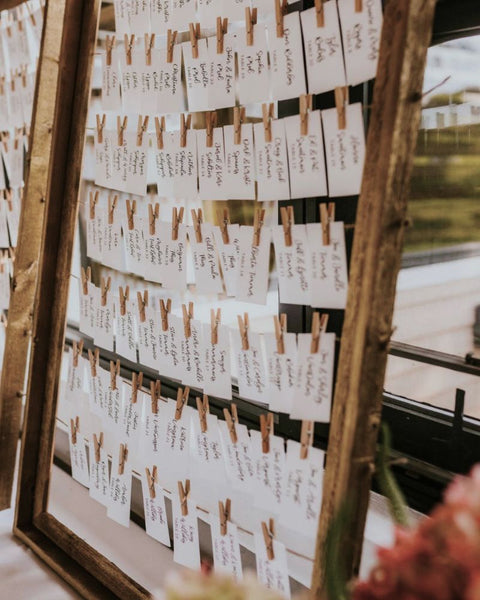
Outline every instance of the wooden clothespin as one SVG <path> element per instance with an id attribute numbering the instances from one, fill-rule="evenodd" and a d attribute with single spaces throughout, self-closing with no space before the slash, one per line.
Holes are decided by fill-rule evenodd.
<path id="1" fill-rule="evenodd" d="M 308 135 L 309 123 L 309 113 L 312 109 L 312 94 L 302 94 L 299 99 L 300 128 L 300 132 L 302 136 Z"/>
<path id="2" fill-rule="evenodd" d="M 186 118 L 183 112 L 180 116 L 180 147 L 185 148 L 187 145 L 187 132 L 191 126 L 191 113 Z"/>
<path id="3" fill-rule="evenodd" d="M 314 421 L 304 420 L 302 421 L 300 442 L 301 446 L 300 451 L 300 459 L 307 459 L 310 446 L 312 446 L 313 442 L 314 432 Z"/>
<path id="4" fill-rule="evenodd" d="M 132 404 L 136 404 L 138 397 L 138 392 L 141 388 L 143 381 L 143 373 L 141 372 L 137 373 L 133 372 L 132 375 L 132 381 L 131 402 Z"/>
<path id="5" fill-rule="evenodd" d="M 77 433 L 79 433 L 79 416 L 76 416 L 75 421 L 74 419 L 70 419 L 70 424 L 71 436 L 72 444 L 75 445 L 77 444 Z"/>
<path id="6" fill-rule="evenodd" d="M 219 225 L 222 235 L 222 239 L 224 244 L 230 244 L 228 229 L 228 225 L 230 224 L 230 219 L 228 207 L 223 210 L 223 216 L 221 211 L 218 211 L 217 214 Z"/>
<path id="7" fill-rule="evenodd" d="M 172 301 L 169 298 L 166 302 L 162 299 L 160 299 L 161 323 L 162 321 L 162 331 L 167 331 L 169 326 L 168 321 L 168 314 L 170 314 Z"/>
<path id="8" fill-rule="evenodd" d="M 223 409 L 225 420 L 227 423 L 228 428 L 232 443 L 236 444 L 238 440 L 236 429 L 236 423 L 238 423 L 238 414 L 236 405 L 232 403 L 231 406 L 231 412 L 226 408 Z"/>
<path id="9" fill-rule="evenodd" d="M 206 433 L 208 429 L 207 420 L 207 416 L 209 413 L 209 402 L 208 397 L 205 393 L 203 396 L 203 402 L 200 397 L 196 397 L 196 401 L 197 409 L 199 416 L 200 424 L 202 433 Z"/>
<path id="10" fill-rule="evenodd" d="M 160 208 L 159 203 L 152 204 L 150 203 L 148 204 L 149 224 L 149 234 L 153 236 L 156 231 L 156 222 L 159 217 L 159 212 Z"/>
<path id="11" fill-rule="evenodd" d="M 194 317 L 194 307 L 193 302 L 189 302 L 188 311 L 186 304 L 182 304 L 183 321 L 184 327 L 184 334 L 186 338 L 191 337 L 191 321 Z"/>
<path id="12" fill-rule="evenodd" d="M 161 383 L 159 379 L 154 382 L 153 380 L 150 384 L 151 408 L 151 412 L 154 414 L 158 414 L 158 402 L 160 398 L 161 392 Z"/>
<path id="13" fill-rule="evenodd" d="M 263 103 L 262 106 L 262 111 L 264 130 L 265 142 L 268 143 L 272 142 L 272 126 L 271 124 L 274 117 L 274 103 Z"/>
<path id="14" fill-rule="evenodd" d="M 101 277 L 101 306 L 106 306 L 108 297 L 108 292 L 110 291 L 111 285 L 111 277 L 109 276 L 105 281 L 105 277 Z"/>
<path id="15" fill-rule="evenodd" d="M 203 218 L 202 209 L 199 207 L 198 212 L 194 209 L 191 209 L 191 213 L 193 224 L 196 240 L 197 244 L 202 242 L 202 234 L 201 225 L 203 222 Z"/>
<path id="16" fill-rule="evenodd" d="M 94 432 L 93 437 L 94 449 L 95 459 L 96 463 L 100 462 L 101 456 L 100 452 L 103 446 L 104 436 L 103 431 L 101 431 L 98 437 Z"/>
<path id="17" fill-rule="evenodd" d="M 289 206 L 285 207 L 281 207 L 280 210 L 281 217 L 284 235 L 284 241 L 286 247 L 291 247 L 293 243 L 292 238 L 292 226 L 294 223 L 294 215 L 293 206 Z"/>
<path id="18" fill-rule="evenodd" d="M 228 18 L 225 18 L 217 17 L 216 22 L 216 42 L 217 40 L 216 48 L 217 54 L 222 54 L 224 51 L 224 37 L 228 32 Z"/>
<path id="19" fill-rule="evenodd" d="M 127 116 L 124 117 L 122 122 L 121 116 L 117 116 L 117 145 L 119 146 L 123 146 L 124 142 L 124 133 L 127 126 L 128 118 Z"/>
<path id="20" fill-rule="evenodd" d="M 192 58 L 198 59 L 199 55 L 198 48 L 198 41 L 200 38 L 200 23 L 189 23 L 189 32 L 190 40 L 192 48 Z"/>
<path id="21" fill-rule="evenodd" d="M 170 29 L 168 29 L 167 34 L 167 53 L 166 62 L 170 64 L 173 62 L 173 52 L 176 39 L 177 35 L 177 31 L 173 31 Z"/>
<path id="22" fill-rule="evenodd" d="M 129 299 L 129 286 L 127 285 L 124 290 L 122 286 L 119 287 L 119 294 L 120 314 L 121 316 L 125 316 L 127 311 L 126 310 L 126 303 Z"/>
<path id="23" fill-rule="evenodd" d="M 241 315 L 237 315 L 237 317 L 242 345 L 242 350 L 249 350 L 249 341 L 248 336 L 249 322 L 249 318 L 248 313 L 245 312 L 242 320 Z"/>
<path id="24" fill-rule="evenodd" d="M 108 200 L 108 224 L 113 226 L 114 222 L 114 215 L 115 211 L 118 201 L 118 195 L 114 194 L 113 198 L 113 200 L 111 195 L 109 195 Z"/>
<path id="25" fill-rule="evenodd" d="M 322 241 L 323 245 L 330 245 L 331 238 L 330 233 L 330 223 L 335 220 L 335 203 L 332 202 L 328 203 L 320 203 L 320 213 L 322 232 Z"/>
<path id="26" fill-rule="evenodd" d="M 90 266 L 85 269 L 85 268 L 81 267 L 81 275 L 82 287 L 82 291 L 84 295 L 88 295 L 88 284 L 91 280 L 91 268 Z"/>
<path id="27" fill-rule="evenodd" d="M 149 494 L 151 499 L 156 499 L 155 484 L 157 483 L 158 475 L 157 471 L 157 467 L 158 466 L 154 465 L 151 472 L 147 466 L 144 473 L 146 473 L 147 485 L 149 490 Z"/>
<path id="28" fill-rule="evenodd" d="M 218 328 L 221 322 L 221 310 L 219 307 L 216 312 L 213 308 L 210 310 L 211 322 L 211 344 L 214 345 L 218 343 Z"/>
<path id="29" fill-rule="evenodd" d="M 209 111 L 205 113 L 206 127 L 206 146 L 210 148 L 213 146 L 214 132 L 214 128 L 217 122 L 217 115 L 216 111 Z"/>
<path id="30" fill-rule="evenodd" d="M 110 37 L 108 34 L 106 37 L 106 64 L 107 66 L 111 66 L 112 62 L 112 52 L 115 46 L 115 42 L 116 40 L 115 36 Z"/>
<path id="31" fill-rule="evenodd" d="M 172 211 L 172 241 L 178 240 L 178 236 L 179 226 L 182 223 L 184 214 L 184 207 L 181 207 L 178 211 L 175 206 Z"/>
<path id="32" fill-rule="evenodd" d="M 148 305 L 148 290 L 145 290 L 143 294 L 139 291 L 137 291 L 137 298 L 139 313 L 140 322 L 144 323 L 146 320 L 146 314 L 145 310 Z"/>
<path id="33" fill-rule="evenodd" d="M 101 144 L 103 143 L 103 130 L 105 126 L 106 122 L 106 116 L 104 113 L 101 118 L 99 114 L 97 114 L 96 117 L 96 123 L 97 135 L 98 143 Z"/>
<path id="34" fill-rule="evenodd" d="M 275 6 L 276 28 L 276 34 L 277 38 L 283 37 L 284 33 L 284 17 L 287 12 L 288 7 L 287 4 L 287 0 L 275 0 Z"/>
<path id="35" fill-rule="evenodd" d="M 280 316 L 274 315 L 274 323 L 275 333 L 277 345 L 277 354 L 285 354 L 284 334 L 286 333 L 287 329 L 287 314 L 283 312 Z"/>
<path id="36" fill-rule="evenodd" d="M 148 114 L 142 121 L 142 117 L 140 114 L 138 118 L 137 133 L 137 137 L 136 139 L 137 147 L 141 146 L 143 141 L 143 134 L 147 131 L 149 119 L 149 118 Z"/>
<path id="37" fill-rule="evenodd" d="M 246 111 L 245 107 L 239 107 L 235 106 L 234 109 L 234 145 L 240 145 L 242 140 L 241 134 L 242 132 L 242 125 L 245 120 Z"/>
<path id="38" fill-rule="evenodd" d="M 110 387 L 113 391 L 117 390 L 117 377 L 119 376 L 120 372 L 120 360 L 115 361 L 117 362 L 111 361 L 110 362 Z"/>
<path id="39" fill-rule="evenodd" d="M 136 205 L 136 200 L 133 200 L 127 199 L 126 202 L 127 220 L 128 224 L 128 228 L 129 230 L 133 230 L 135 226 L 134 220 L 134 216 L 136 213 L 137 203 Z"/>
<path id="40" fill-rule="evenodd" d="M 275 557 L 273 547 L 273 540 L 275 536 L 274 520 L 271 517 L 269 520 L 269 525 L 267 526 L 266 522 L 262 521 L 262 530 L 266 547 L 268 560 L 274 560 Z"/>
<path id="41" fill-rule="evenodd" d="M 341 130 L 346 129 L 346 108 L 349 102 L 348 97 L 349 95 L 348 90 L 348 86 L 339 86 L 341 87 L 336 87 L 334 91 L 335 95 L 335 103 L 337 111 L 338 125 L 338 129 Z"/>
<path id="42" fill-rule="evenodd" d="M 245 9 L 246 31 L 246 42 L 247 46 L 254 46 L 254 26 L 257 22 L 257 8 L 251 8 L 247 6 Z"/>
<path id="43" fill-rule="evenodd" d="M 184 406 L 188 403 L 190 389 L 187 385 L 183 391 L 181 387 L 178 388 L 177 393 L 176 405 L 175 416 L 175 420 L 179 420 L 181 419 Z"/>
<path id="44" fill-rule="evenodd" d="M 146 64 L 147 66 L 151 66 L 151 56 L 155 41 L 155 35 L 153 32 L 150 36 L 148 33 L 145 33 L 144 40 L 145 38 L 145 58 Z"/>
<path id="45" fill-rule="evenodd" d="M 157 143 L 157 147 L 160 151 L 161 150 L 165 147 L 164 146 L 163 134 L 165 130 L 165 117 L 163 116 L 159 119 L 156 115 L 155 120 L 156 137 Z"/>
<path id="46" fill-rule="evenodd" d="M 91 371 L 91 376 L 96 378 L 97 374 L 97 367 L 99 364 L 99 349 L 97 348 L 93 351 L 89 349 L 88 350 L 88 355 Z"/>
<path id="47" fill-rule="evenodd" d="M 320 338 L 320 334 L 325 331 L 328 323 L 328 315 L 326 314 L 321 315 L 317 312 L 314 312 L 312 318 L 312 324 L 311 333 L 312 335 L 310 351 L 311 354 L 315 354 L 319 352 Z"/>
<path id="48" fill-rule="evenodd" d="M 362 12 L 363 10 L 363 0 L 355 0 L 355 12 Z"/>
<path id="49" fill-rule="evenodd" d="M 324 12 L 323 0 L 315 0 L 315 2 L 314 7 L 315 5 L 316 21 L 317 27 L 324 27 L 325 25 Z"/>
<path id="50" fill-rule="evenodd" d="M 253 246 L 259 247 L 261 238 L 261 231 L 264 223 L 265 209 L 256 208 L 254 214 L 253 237 Z"/>
<path id="51" fill-rule="evenodd" d="M 262 453 L 270 453 L 270 437 L 274 432 L 274 422 L 273 413 L 269 413 L 260 415 L 260 424 L 262 443 Z"/>
<path id="52" fill-rule="evenodd" d="M 222 536 L 227 535 L 228 529 L 228 523 L 231 517 L 231 501 L 228 497 L 225 502 L 219 501 L 218 504 L 219 508 L 220 528 L 220 532 Z"/>
<path id="53" fill-rule="evenodd" d="M 99 199 L 99 192 L 97 189 L 95 192 L 91 191 L 89 193 L 89 216 L 92 221 L 95 217 L 95 209 Z"/>
<path id="54" fill-rule="evenodd" d="M 131 64 L 132 66 L 132 51 L 135 44 L 135 35 L 131 34 L 133 35 L 128 36 L 128 34 L 124 34 L 124 42 L 125 52 L 126 64 L 130 66 Z"/>
<path id="55" fill-rule="evenodd" d="M 185 488 L 180 480 L 178 482 L 178 489 L 182 516 L 188 516 L 188 497 L 190 493 L 190 481 L 188 478 L 185 483 Z"/>
<path id="56" fill-rule="evenodd" d="M 127 463 L 128 457 L 128 447 L 126 443 L 121 443 L 119 449 L 119 458 L 118 471 L 118 475 L 122 475 L 124 474 L 125 466 L 126 461 Z"/>
<path id="57" fill-rule="evenodd" d="M 78 367 L 79 358 L 81 357 L 83 349 L 84 343 L 83 339 L 78 342 L 74 341 L 73 340 L 72 349 L 72 364 L 74 368 Z"/>

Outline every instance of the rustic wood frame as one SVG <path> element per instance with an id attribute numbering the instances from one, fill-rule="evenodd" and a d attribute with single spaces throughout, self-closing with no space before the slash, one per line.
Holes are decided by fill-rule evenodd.
<path id="1" fill-rule="evenodd" d="M 357 506 L 350 519 L 342 555 L 349 575 L 357 569 L 369 492 L 370 474 L 380 417 L 381 392 L 391 324 L 396 277 L 400 263 L 402 234 L 405 220 L 407 187 L 420 111 L 421 89 L 426 53 L 429 41 L 435 0 L 389 0 L 385 8 L 385 20 L 367 149 L 367 162 L 359 205 L 348 301 L 335 397 L 324 496 L 312 585 L 312 598 L 322 598 L 324 582 L 323 553 L 325 533 L 348 491 L 356 494 Z M 47 508 L 54 438 L 56 409 L 64 336 L 73 242 L 78 210 L 78 197 L 92 62 L 95 46 L 100 0 L 65 0 L 65 9 L 61 67 L 64 85 L 62 99 L 56 110 L 49 170 L 51 177 L 47 202 L 34 315 L 33 336 L 14 533 L 86 598 L 146 599 L 149 593 L 50 514 Z"/>

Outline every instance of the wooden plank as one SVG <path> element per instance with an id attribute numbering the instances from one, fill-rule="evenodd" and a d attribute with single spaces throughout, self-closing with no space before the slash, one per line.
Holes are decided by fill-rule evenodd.
<path id="1" fill-rule="evenodd" d="M 371 118 L 367 140 L 366 162 L 358 208 L 350 274 L 349 289 L 332 415 L 321 514 L 317 538 L 315 564 L 312 582 L 312 598 L 324 598 L 325 574 L 323 566 L 323 551 L 327 534 L 333 518 L 348 500 L 349 515 L 341 541 L 341 561 L 349 578 L 358 572 L 377 438 L 381 416 L 382 392 L 392 320 L 397 275 L 400 265 L 407 206 L 408 187 L 420 117 L 422 85 L 427 49 L 431 37 L 435 0 L 389 0 L 385 6 L 384 23 Z"/>
<path id="2" fill-rule="evenodd" d="M 20 221 L 6 336 L 0 392 L 0 499 L 0 510 L 10 507 L 24 392 L 27 359 L 31 339 L 33 307 L 40 249 L 42 237 L 45 207 L 49 184 L 49 163 L 52 144 L 52 133 L 55 111 L 55 97 L 60 85 L 59 70 L 65 0 L 49 0 L 45 11 L 44 30 L 37 74 L 33 118 L 31 129 L 30 147 L 24 197 Z"/>

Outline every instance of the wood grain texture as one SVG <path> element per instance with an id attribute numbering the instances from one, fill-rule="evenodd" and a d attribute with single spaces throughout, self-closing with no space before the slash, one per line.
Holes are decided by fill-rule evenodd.
<path id="1" fill-rule="evenodd" d="M 28 354 L 31 341 L 32 318 L 45 209 L 45 200 L 48 194 L 49 182 L 49 163 L 53 139 L 52 134 L 56 106 L 55 99 L 57 90 L 60 84 L 59 67 L 65 6 L 65 0 L 50 0 L 46 6 L 43 36 L 37 73 L 33 117 L 24 196 L 20 220 L 9 311 L 0 392 L 0 499 L 0 510 L 8 508 L 11 502 L 13 480 L 21 419 Z"/>
<path id="2" fill-rule="evenodd" d="M 349 514 L 341 541 L 341 559 L 349 578 L 358 572 L 378 432 L 381 418 L 382 392 L 392 321 L 397 275 L 399 271 L 407 209 L 408 188 L 420 117 L 422 85 L 427 50 L 431 37 L 435 0 L 390 0 L 386 3 L 379 62 L 368 134 L 365 167 L 358 207 L 350 273 L 349 288 L 332 414 L 321 514 L 317 539 L 315 564 L 312 582 L 312 598 L 325 598 L 324 546 L 330 523 L 341 507 L 347 504 Z"/>

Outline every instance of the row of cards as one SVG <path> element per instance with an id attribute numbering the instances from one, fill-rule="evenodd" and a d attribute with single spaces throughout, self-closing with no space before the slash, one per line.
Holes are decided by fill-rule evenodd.
<path id="1" fill-rule="evenodd" d="M 183 69 L 189 111 L 202 111 L 233 107 L 238 102 L 243 105 L 271 100 L 278 101 L 299 97 L 308 91 L 317 94 L 347 85 L 354 85 L 375 77 L 382 20 L 381 0 L 370 0 L 362 12 L 355 12 L 354 0 L 340 1 L 339 6 L 342 28 L 341 34 L 336 1 L 327 2 L 324 7 L 323 25 L 318 27 L 315 8 L 283 16 L 280 36 L 278 24 L 274 22 L 241 28 L 235 33 L 226 33 L 222 30 L 217 36 L 198 39 L 198 32 L 191 34 L 191 41 L 176 45 L 173 39 L 162 40 L 163 48 L 155 48 L 155 36 L 146 35 L 143 43 L 126 36 L 123 47 L 114 48 L 111 39 L 107 39 L 107 49 L 102 58 L 102 101 L 104 110 L 153 113 L 178 113 L 186 110 L 185 94 L 181 79 Z M 142 38 L 148 29 L 140 31 Z"/>
<path id="2" fill-rule="evenodd" d="M 21 70 L 13 73 L 11 79 L 5 83 L 0 83 L 0 131 L 6 131 L 15 128 L 22 128 L 30 124 L 32 112 L 35 87 L 35 72 L 27 70 L 26 65 Z"/>
<path id="3" fill-rule="evenodd" d="M 365 138 L 363 116 L 361 103 L 354 103 L 340 109 L 318 110 L 280 119 L 272 119 L 267 114 L 261 122 L 235 125 L 194 130 L 163 131 L 160 124 L 156 134 L 147 135 L 144 131 L 150 119 L 139 117 L 137 128 L 128 126 L 128 120 L 118 117 L 116 129 L 105 126 L 106 120 L 97 115 L 98 125 L 95 134 L 95 183 L 100 186 L 142 196 L 146 194 L 147 183 L 156 182 L 159 197 L 182 199 L 224 200 L 233 199 L 268 201 L 325 196 L 334 197 L 356 195 L 360 191 L 365 155 Z M 160 122 L 157 117 L 154 122 L 159 126 Z"/>

